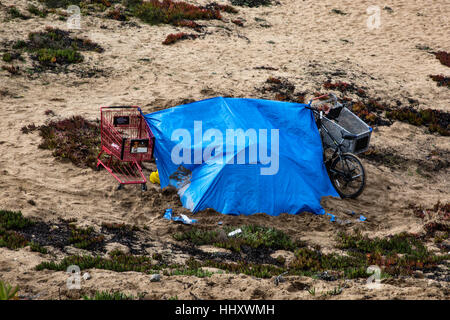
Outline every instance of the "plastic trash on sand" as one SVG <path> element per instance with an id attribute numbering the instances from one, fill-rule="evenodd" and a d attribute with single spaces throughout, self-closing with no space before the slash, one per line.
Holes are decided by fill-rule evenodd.
<path id="1" fill-rule="evenodd" d="M 181 214 L 180 217 L 175 217 L 174 216 L 173 221 L 180 221 L 184 223 L 185 224 L 190 224 L 195 223 L 198 221 L 195 219 L 191 219 L 186 216 L 187 215 Z"/>
<path id="2" fill-rule="evenodd" d="M 154 184 L 160 184 L 159 174 L 158 173 L 158 169 L 156 172 L 152 172 L 149 177 L 149 180 Z"/>
<path id="3" fill-rule="evenodd" d="M 232 237 L 240 233 L 242 233 L 242 231 L 239 227 L 239 229 L 237 229 L 229 233 L 228 232 L 228 237 Z"/>
<path id="4" fill-rule="evenodd" d="M 365 221 L 368 219 L 362 215 L 360 215 L 359 220 L 361 221 Z"/>
<path id="5" fill-rule="evenodd" d="M 172 212 L 173 212 L 171 208 L 167 209 L 166 210 L 164 216 L 165 219 L 172 220 Z"/>
<path id="6" fill-rule="evenodd" d="M 191 219 L 182 213 L 180 216 L 174 217 L 172 215 L 173 211 L 169 208 L 170 209 L 166 209 L 164 216 L 165 219 L 177 222 L 181 222 L 185 224 L 192 224 L 197 222 L 197 220 L 195 219 Z"/>
<path id="7" fill-rule="evenodd" d="M 329 216 L 330 216 L 330 222 L 334 222 L 336 218 L 335 215 L 328 213 L 325 214 Z"/>

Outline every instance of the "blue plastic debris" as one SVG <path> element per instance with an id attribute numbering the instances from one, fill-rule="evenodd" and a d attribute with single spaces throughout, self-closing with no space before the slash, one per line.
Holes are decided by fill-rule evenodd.
<path id="1" fill-rule="evenodd" d="M 367 218 L 362 215 L 360 215 L 359 220 L 362 221 L 366 221 Z"/>
<path id="2" fill-rule="evenodd" d="M 165 219 L 177 222 L 181 222 L 185 224 L 192 224 L 197 222 L 197 220 L 188 218 L 186 215 L 182 214 L 180 216 L 176 217 L 172 217 L 172 213 L 173 213 L 172 209 L 168 208 L 170 209 L 166 209 L 164 216 Z"/>
<path id="3" fill-rule="evenodd" d="M 328 213 L 325 214 L 331 217 L 330 220 L 330 222 L 334 222 L 336 218 L 335 215 Z"/>
<path id="4" fill-rule="evenodd" d="M 169 220 L 172 220 L 172 212 L 173 212 L 171 208 L 167 209 L 166 210 L 164 215 L 164 219 L 165 218 Z"/>
<path id="5" fill-rule="evenodd" d="M 197 220 L 195 219 L 191 219 L 186 216 L 187 215 L 182 214 L 178 217 L 173 217 L 172 220 L 177 222 L 178 221 L 179 221 L 185 224 L 192 224 L 197 222 Z"/>

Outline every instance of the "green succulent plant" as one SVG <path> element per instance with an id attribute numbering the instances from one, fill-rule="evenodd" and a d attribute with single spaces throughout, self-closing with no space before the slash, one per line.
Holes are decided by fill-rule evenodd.
<path id="1" fill-rule="evenodd" d="M 19 289 L 18 285 L 14 288 L 10 285 L 2 281 L 0 281 L 0 300 L 11 300 L 18 299 L 17 296 L 16 296 Z"/>

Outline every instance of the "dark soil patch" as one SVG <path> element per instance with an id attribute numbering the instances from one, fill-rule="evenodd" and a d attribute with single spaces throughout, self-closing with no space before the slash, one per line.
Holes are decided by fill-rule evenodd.
<path id="1" fill-rule="evenodd" d="M 435 54 L 436 59 L 438 59 L 442 65 L 449 67 L 450 67 L 450 53 L 448 53 L 444 51 L 433 52 L 434 56 Z"/>
<path id="2" fill-rule="evenodd" d="M 259 70 L 268 70 L 275 71 L 279 69 L 274 67 L 268 66 L 256 66 L 258 67 L 254 67 L 254 69 Z"/>
<path id="3" fill-rule="evenodd" d="M 430 77 L 433 81 L 437 82 L 437 86 L 440 86 L 450 88 L 450 77 L 447 77 L 443 75 L 430 75 Z"/>
<path id="4" fill-rule="evenodd" d="M 193 245 L 187 246 L 180 245 L 176 244 L 172 244 L 172 247 L 175 252 L 181 252 L 187 254 L 195 258 L 204 262 L 207 261 L 220 261 L 218 262 L 226 261 L 239 262 L 244 260 L 256 264 L 268 264 L 282 266 L 282 264 L 277 260 L 269 256 L 275 251 L 270 249 L 264 248 L 253 248 L 246 246 L 244 246 L 241 252 L 227 252 L 229 253 L 221 252 L 205 252 Z"/>
<path id="5" fill-rule="evenodd" d="M 360 155 L 363 158 L 375 163 L 384 165 L 392 169 L 406 170 L 414 166 L 421 170 L 424 176 L 430 176 L 429 173 L 434 172 L 439 172 L 440 170 L 444 170 L 450 167 L 450 155 L 448 151 L 438 150 L 433 151 L 424 159 L 410 159 L 404 156 L 398 154 L 395 150 L 387 148 L 379 148 L 371 146 L 368 151 Z"/>
<path id="6" fill-rule="evenodd" d="M 237 6 L 253 7 L 268 6 L 272 4 L 272 0 L 231 0 L 231 4 Z"/>
<path id="7" fill-rule="evenodd" d="M 58 249 L 64 252 L 66 246 L 71 246 L 93 252 L 105 252 L 105 244 L 110 243 L 117 242 L 129 247 L 131 254 L 146 254 L 146 248 L 153 246 L 146 237 L 144 242 L 140 241 L 136 233 L 139 229 L 127 225 L 117 224 L 104 224 L 99 234 L 91 227 L 84 228 L 76 226 L 74 221 L 64 220 L 57 222 L 48 222 L 37 220 L 37 221 L 24 218 L 20 212 L 2 211 L 0 213 L 0 246 L 4 246 L 13 249 L 31 245 L 33 251 L 38 251 L 43 252 L 42 246 L 50 246 Z"/>
<path id="8" fill-rule="evenodd" d="M 10 65 L 12 66 L 2 66 L 2 70 L 4 70 L 8 72 L 12 75 L 17 75 L 21 73 L 20 68 L 19 66 L 14 66 Z"/>
<path id="9" fill-rule="evenodd" d="M 229 5 L 225 5 L 219 4 L 215 2 L 214 2 L 207 4 L 204 8 L 209 10 L 214 9 L 214 10 L 218 10 L 229 13 L 234 14 L 238 13 L 240 11 L 235 8 Z"/>
<path id="10" fill-rule="evenodd" d="M 289 287 L 287 289 L 288 292 L 295 292 L 299 291 L 306 290 L 310 289 L 310 286 L 307 284 L 303 283 L 299 281 L 293 281 L 295 282 L 291 282 Z"/>
<path id="11" fill-rule="evenodd" d="M 119 243 L 129 248 L 131 254 L 136 255 L 142 255 L 147 253 L 146 248 L 153 247 L 152 240 L 145 235 L 139 236 L 138 233 L 140 231 L 138 227 L 124 224 L 109 224 L 105 223 L 102 224 L 101 233 L 107 235 L 108 239 L 107 243 Z M 140 239 L 143 238 L 143 240 Z"/>
<path id="12" fill-rule="evenodd" d="M 340 15 L 346 15 L 348 14 L 339 9 L 338 9 L 335 8 L 331 10 L 332 13 Z"/>
<path id="13" fill-rule="evenodd" d="M 106 14 L 106 18 L 107 17 L 114 20 L 121 21 L 127 21 L 128 19 L 127 15 L 126 15 L 124 10 L 120 9 L 115 9 L 110 11 Z"/>
<path id="14" fill-rule="evenodd" d="M 67 222 L 53 223 L 49 223 L 42 221 L 36 221 L 31 225 L 17 232 L 29 241 L 33 241 L 41 246 L 49 246 L 60 249 L 61 251 L 65 251 L 63 247 L 72 246 L 90 251 L 105 252 L 104 248 L 105 244 L 103 235 L 97 233 L 90 228 L 79 228 L 72 224 Z"/>
<path id="15" fill-rule="evenodd" d="M 33 225 L 26 228 L 20 231 L 20 234 L 24 236 L 29 241 L 33 240 L 34 242 L 38 243 L 42 246 L 51 246 L 59 249 L 63 251 L 65 246 L 70 245 L 68 240 L 71 235 L 71 232 L 67 224 L 51 224 L 41 221 L 36 221 Z"/>
<path id="16" fill-rule="evenodd" d="M 181 32 L 179 33 L 173 34 L 169 34 L 166 38 L 162 43 L 162 44 L 166 45 L 170 45 L 182 40 L 191 39 L 196 39 L 198 36 L 194 34 L 189 34 Z"/>
<path id="17" fill-rule="evenodd" d="M 361 97 L 366 97 L 366 91 L 362 88 L 360 88 L 353 84 L 340 81 L 334 82 L 334 83 L 329 80 L 324 83 L 323 82 L 323 87 L 328 90 L 337 90 L 343 93 L 350 92 L 354 93 Z"/>
<path id="18" fill-rule="evenodd" d="M 305 101 L 305 92 L 295 92 L 295 85 L 288 80 L 284 78 L 273 77 L 269 76 L 265 82 L 262 87 L 255 89 L 263 94 L 269 93 L 273 95 L 275 100 L 282 101 L 302 103 L 306 102 Z"/>

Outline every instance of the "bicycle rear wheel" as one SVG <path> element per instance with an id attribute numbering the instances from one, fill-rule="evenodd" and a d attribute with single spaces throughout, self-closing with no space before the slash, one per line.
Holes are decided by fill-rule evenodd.
<path id="1" fill-rule="evenodd" d="M 354 155 L 349 153 L 345 153 L 338 157 L 334 160 L 329 169 L 329 175 L 332 183 L 336 190 L 342 198 L 357 198 L 364 190 L 366 180 L 364 167 L 359 159 Z"/>

